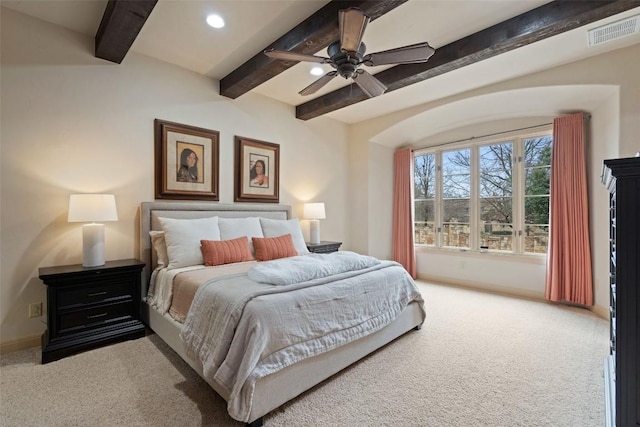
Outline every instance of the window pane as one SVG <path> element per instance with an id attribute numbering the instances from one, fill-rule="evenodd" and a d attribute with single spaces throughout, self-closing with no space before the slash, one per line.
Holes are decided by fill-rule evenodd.
<path id="1" fill-rule="evenodd" d="M 547 253 L 548 247 L 549 230 L 549 226 L 543 225 L 534 225 L 530 226 L 525 226 L 525 234 L 524 238 L 525 246 L 525 253 Z"/>
<path id="2" fill-rule="evenodd" d="M 414 225 L 414 232 L 415 234 L 414 239 L 414 243 L 417 244 L 431 245 L 431 246 L 435 245 L 435 222 L 416 222 Z"/>
<path id="3" fill-rule="evenodd" d="M 512 165 L 512 143 L 502 143 L 504 144 L 489 145 L 480 147 L 479 151 L 480 155 L 480 171 L 502 171 L 507 172 L 509 176 L 511 175 Z"/>
<path id="4" fill-rule="evenodd" d="M 443 177 L 442 224 L 442 242 L 443 246 L 463 248 L 469 248 L 470 218 L 470 195 L 471 191 L 470 180 L 471 150 L 466 149 L 454 151 L 444 152 L 442 158 Z"/>
<path id="5" fill-rule="evenodd" d="M 549 196 L 529 196 L 525 198 L 525 224 L 549 224 Z"/>
<path id="6" fill-rule="evenodd" d="M 480 197 L 491 197 L 512 196 L 512 160 L 513 152 L 512 143 L 504 143 L 500 144 L 488 145 L 479 147 L 480 161 Z"/>
<path id="7" fill-rule="evenodd" d="M 486 198 L 480 199 L 480 218 L 482 222 L 512 223 L 512 198 Z"/>
<path id="8" fill-rule="evenodd" d="M 525 167 L 542 166 L 550 165 L 551 155 L 551 149 L 553 137 L 550 134 L 542 137 L 528 139 L 524 141 L 525 149 Z"/>
<path id="9" fill-rule="evenodd" d="M 542 137 L 525 140 L 525 198 L 524 253 L 547 253 L 549 232 L 549 202 L 551 169 L 550 168 L 552 143 L 553 139 L 552 134 Z"/>
<path id="10" fill-rule="evenodd" d="M 479 236 L 480 246 L 495 251 L 513 251 L 514 245 L 513 226 L 512 222 L 513 218 L 513 177 L 513 143 L 508 143 L 488 145 L 479 147 L 480 160 L 479 164 L 480 170 L 479 207 L 480 225 Z"/>
<path id="11" fill-rule="evenodd" d="M 480 246 L 487 246 L 490 250 L 513 251 L 513 230 L 511 224 L 491 223 L 485 223 L 483 228 L 480 233 Z"/>
<path id="12" fill-rule="evenodd" d="M 463 248 L 469 248 L 469 236 L 470 228 L 468 223 L 443 223 L 442 232 L 443 246 Z"/>
<path id="13" fill-rule="evenodd" d="M 527 168 L 525 174 L 525 195 L 546 195 L 550 194 L 550 177 L 551 171 L 550 166 L 543 166 L 545 167 Z"/>
<path id="14" fill-rule="evenodd" d="M 456 222 L 469 223 L 469 218 L 470 204 L 469 199 L 448 199 L 443 201 L 443 222 L 449 222 L 454 223 Z"/>
<path id="15" fill-rule="evenodd" d="M 422 222 L 429 221 L 433 222 L 435 219 L 435 200 L 422 200 L 415 202 L 415 222 Z"/>
<path id="16" fill-rule="evenodd" d="M 414 169 L 415 199 L 420 199 L 435 198 L 435 155 L 431 154 L 427 154 L 429 155 L 415 156 Z"/>
<path id="17" fill-rule="evenodd" d="M 497 171 L 489 172 L 481 171 L 480 182 L 480 197 L 512 196 L 512 181 L 511 174 L 504 171 Z"/>
<path id="18" fill-rule="evenodd" d="M 468 198 L 470 195 L 470 174 L 464 175 L 449 175 L 443 176 L 443 198 Z"/>
<path id="19" fill-rule="evenodd" d="M 454 151 L 444 152 L 442 157 L 443 167 L 443 174 L 449 175 L 454 174 L 468 174 L 470 171 L 470 152 L 469 148 L 464 150 L 460 150 Z"/>
<path id="20" fill-rule="evenodd" d="M 424 245 L 435 245 L 435 238 L 436 234 L 435 229 L 435 154 L 427 154 L 426 155 L 416 156 L 414 163 L 414 208 L 415 212 L 414 233 L 414 243 Z"/>

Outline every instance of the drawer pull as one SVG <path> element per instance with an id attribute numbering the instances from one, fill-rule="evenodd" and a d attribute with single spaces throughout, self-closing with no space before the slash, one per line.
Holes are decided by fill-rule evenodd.
<path id="1" fill-rule="evenodd" d="M 108 293 L 105 291 L 101 291 L 103 292 L 97 292 L 88 294 L 89 297 L 93 297 L 98 296 L 105 295 Z"/>
<path id="2" fill-rule="evenodd" d="M 87 315 L 87 319 L 94 319 L 107 316 L 108 314 L 108 312 L 105 312 L 100 314 L 94 315 Z"/>

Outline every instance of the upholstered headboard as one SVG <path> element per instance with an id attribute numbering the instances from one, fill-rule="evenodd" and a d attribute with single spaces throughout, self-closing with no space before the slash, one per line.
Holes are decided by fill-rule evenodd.
<path id="1" fill-rule="evenodd" d="M 217 216 L 231 218 L 260 217 L 275 219 L 291 219 L 291 209 L 290 205 L 270 204 L 230 204 L 199 202 L 142 202 L 140 210 L 140 260 L 145 262 L 143 291 L 144 297 L 153 267 L 152 252 L 152 246 L 149 231 L 162 229 L 157 218 L 161 217 L 168 218 L 189 219 L 211 217 Z"/>

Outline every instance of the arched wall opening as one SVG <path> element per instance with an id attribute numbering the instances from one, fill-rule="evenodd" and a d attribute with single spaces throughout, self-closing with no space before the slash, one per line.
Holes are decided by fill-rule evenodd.
<path id="1" fill-rule="evenodd" d="M 393 124 L 370 138 L 360 151 L 367 156 L 366 166 L 367 222 L 360 221 L 358 226 L 367 232 L 367 251 L 375 256 L 388 257 L 391 253 L 391 235 L 393 188 L 393 152 L 400 147 L 422 148 L 502 132 L 544 124 L 552 123 L 554 117 L 582 110 L 591 114 L 588 130 L 587 162 L 590 204 L 590 216 L 596 311 L 604 313 L 608 304 L 608 267 L 606 254 L 608 237 L 607 227 L 598 227 L 607 221 L 607 195 L 599 182 L 602 159 L 617 157 L 619 151 L 620 103 L 620 88 L 615 85 L 558 85 L 507 90 L 458 99 L 426 110 Z M 464 253 L 417 247 L 416 254 L 419 278 L 540 299 L 544 298 L 544 279 L 546 266 L 545 257 L 502 256 L 487 257 L 486 254 Z"/>

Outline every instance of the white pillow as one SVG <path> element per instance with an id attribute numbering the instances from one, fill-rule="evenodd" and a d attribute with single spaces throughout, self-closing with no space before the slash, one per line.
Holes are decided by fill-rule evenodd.
<path id="1" fill-rule="evenodd" d="M 279 220 L 260 218 L 260 221 L 264 237 L 278 237 L 287 234 L 291 234 L 294 246 L 299 255 L 309 254 L 309 252 L 302 233 L 298 219 L 283 220 Z"/>
<path id="2" fill-rule="evenodd" d="M 153 248 L 156 256 L 156 260 L 158 265 L 167 266 L 169 262 L 168 263 L 168 258 L 166 244 L 164 235 L 164 231 L 149 231 Z"/>
<path id="3" fill-rule="evenodd" d="M 264 237 L 259 217 L 239 218 L 228 218 L 218 217 L 218 224 L 220 232 L 220 240 L 230 240 L 245 236 L 248 238 L 252 254 L 254 254 L 254 250 L 252 241 L 252 237 L 257 237 L 262 238 Z"/>
<path id="4" fill-rule="evenodd" d="M 203 218 L 197 219 L 176 219 L 159 217 L 158 219 L 164 231 L 168 258 L 169 262 L 167 266 L 167 270 L 194 265 L 203 265 L 204 261 L 201 250 L 200 240 L 220 240 L 220 232 L 218 226 L 218 217 Z"/>

